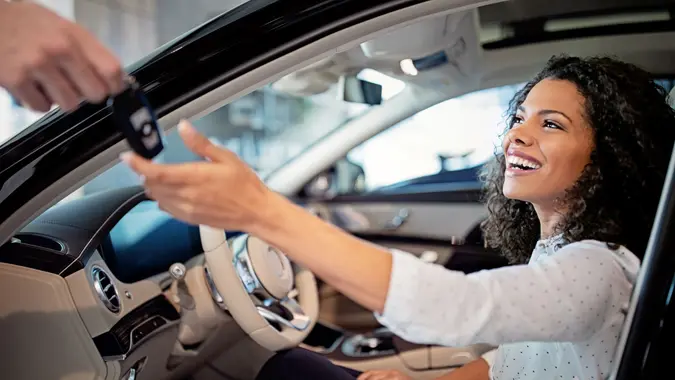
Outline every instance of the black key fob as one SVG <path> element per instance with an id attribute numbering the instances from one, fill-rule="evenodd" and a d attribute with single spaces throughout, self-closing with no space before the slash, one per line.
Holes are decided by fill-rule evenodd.
<path id="1" fill-rule="evenodd" d="M 157 122 L 156 116 L 145 95 L 133 78 L 129 78 L 127 89 L 109 100 L 109 105 L 112 107 L 113 117 L 120 130 L 124 135 L 130 146 L 137 154 L 147 159 L 151 159 L 157 156 L 163 149 L 163 134 Z"/>

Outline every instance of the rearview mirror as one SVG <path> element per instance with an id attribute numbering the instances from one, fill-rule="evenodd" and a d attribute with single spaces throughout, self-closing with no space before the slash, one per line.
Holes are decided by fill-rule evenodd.
<path id="1" fill-rule="evenodd" d="M 378 105 L 382 103 L 382 85 L 360 79 L 355 76 L 341 76 L 339 82 L 340 97 L 347 102 L 358 103 L 372 105 Z"/>
<path id="2" fill-rule="evenodd" d="M 312 199 L 329 199 L 337 195 L 355 194 L 362 193 L 365 189 L 365 171 L 361 166 L 346 159 L 341 159 L 328 169 L 319 174 L 307 183 L 304 187 L 304 194 Z"/>

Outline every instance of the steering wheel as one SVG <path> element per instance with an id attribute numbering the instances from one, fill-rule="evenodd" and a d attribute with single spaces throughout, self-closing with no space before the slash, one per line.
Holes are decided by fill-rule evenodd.
<path id="1" fill-rule="evenodd" d="M 316 323 L 319 310 L 319 300 L 316 279 L 310 271 L 292 264 L 286 256 L 257 237 L 245 234 L 228 241 L 224 230 L 201 225 L 199 229 L 202 244 L 205 255 L 207 277 L 217 302 L 225 306 L 236 322 L 255 342 L 271 351 L 278 351 L 298 346 L 305 339 Z"/>

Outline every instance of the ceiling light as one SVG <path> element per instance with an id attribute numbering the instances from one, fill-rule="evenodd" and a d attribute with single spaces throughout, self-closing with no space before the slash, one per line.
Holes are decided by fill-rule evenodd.
<path id="1" fill-rule="evenodd" d="M 401 70 L 406 74 L 411 76 L 415 76 L 419 73 L 413 62 L 411 59 L 405 59 L 400 62 L 400 64 Z"/>

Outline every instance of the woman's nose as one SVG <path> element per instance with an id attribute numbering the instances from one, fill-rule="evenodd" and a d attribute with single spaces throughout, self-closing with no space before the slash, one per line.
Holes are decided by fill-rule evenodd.
<path id="1" fill-rule="evenodd" d="M 519 145 L 528 146 L 532 145 L 534 139 L 530 133 L 528 133 L 526 125 L 521 125 L 511 129 L 508 133 L 507 137 L 510 143 Z"/>

